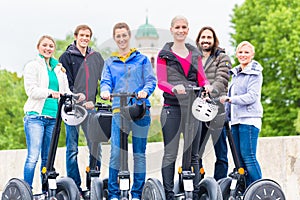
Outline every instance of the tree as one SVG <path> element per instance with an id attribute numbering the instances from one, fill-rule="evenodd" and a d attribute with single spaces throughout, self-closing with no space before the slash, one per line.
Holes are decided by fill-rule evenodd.
<path id="1" fill-rule="evenodd" d="M 235 32 L 231 33 L 232 39 L 232 44 L 235 46 L 243 40 L 249 40 L 255 47 L 255 60 L 261 63 L 264 68 L 263 72 L 264 80 L 262 91 L 262 100 L 264 111 L 262 134 L 264 136 L 289 135 L 299 134 L 299 128 L 296 132 L 297 121 L 296 121 L 299 110 L 300 102 L 300 95 L 299 91 L 300 85 L 300 65 L 299 61 L 300 53 L 300 0 L 246 0 L 241 6 L 235 6 L 231 20 Z"/>
<path id="2" fill-rule="evenodd" d="M 26 143 L 24 131 L 23 126 L 23 118 L 24 114 L 23 110 L 23 106 L 26 100 L 26 96 L 23 85 L 23 78 L 18 77 L 16 73 L 12 73 L 5 70 L 0 70 L 0 91 L 1 89 L 0 102 L 1 107 L 0 112 L 1 119 L 0 122 L 0 149 L 18 149 L 26 147 Z"/>

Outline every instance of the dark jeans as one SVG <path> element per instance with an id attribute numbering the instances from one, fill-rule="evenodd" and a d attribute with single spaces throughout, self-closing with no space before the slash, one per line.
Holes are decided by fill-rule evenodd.
<path id="1" fill-rule="evenodd" d="M 185 133 L 185 128 L 186 110 L 181 113 L 180 107 L 170 106 L 164 106 L 161 113 L 161 122 L 163 135 L 164 145 L 164 152 L 162 164 L 162 172 L 163 184 L 166 195 L 166 200 L 174 199 L 174 193 L 173 191 L 174 185 L 175 163 L 177 158 L 179 142 L 180 138 L 180 134 L 182 131 L 185 139 L 187 135 L 193 133 Z M 197 194 L 199 190 L 198 185 L 200 180 L 199 167 L 199 156 L 198 152 L 200 140 L 200 136 L 201 132 L 196 129 L 202 125 L 193 117 L 190 118 L 192 119 L 189 124 L 191 127 L 192 132 L 196 133 L 196 136 L 193 136 L 192 141 L 189 142 L 189 146 L 192 145 L 191 160 L 189 161 L 187 160 L 194 169 L 195 174 L 194 183 L 194 194 Z M 183 154 L 187 151 L 185 148 Z M 188 156 L 187 154 L 183 157 Z"/>
<path id="2" fill-rule="evenodd" d="M 209 123 L 204 123 L 203 121 L 202 130 L 199 154 L 200 154 L 200 158 L 199 162 L 200 168 L 203 167 L 202 158 L 205 147 L 210 135 L 212 136 L 212 137 L 216 159 L 214 171 L 214 178 L 217 180 L 221 179 L 226 177 L 228 172 L 228 159 L 227 154 L 228 152 L 226 138 L 226 130 L 224 126 L 224 120 L 225 115 L 217 115 L 215 119 Z"/>

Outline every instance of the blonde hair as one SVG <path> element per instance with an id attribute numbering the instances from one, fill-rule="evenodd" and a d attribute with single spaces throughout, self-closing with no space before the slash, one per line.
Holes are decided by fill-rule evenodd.
<path id="1" fill-rule="evenodd" d="M 56 48 L 56 44 L 55 41 L 51 36 L 47 35 L 45 35 L 41 36 L 42 37 L 38 40 L 37 47 L 38 49 L 39 47 L 39 46 L 44 39 L 46 38 L 50 40 L 54 43 L 54 47 Z"/>
<path id="2" fill-rule="evenodd" d="M 171 22 L 171 27 L 173 27 L 176 21 L 180 20 L 184 20 L 187 24 L 188 26 L 188 22 L 187 18 L 181 15 L 178 15 L 174 17 Z"/>
<path id="3" fill-rule="evenodd" d="M 247 46 L 250 47 L 253 52 L 254 55 L 255 53 L 255 48 L 250 42 L 246 41 L 242 41 L 237 47 L 236 50 L 236 54 L 243 46 Z"/>

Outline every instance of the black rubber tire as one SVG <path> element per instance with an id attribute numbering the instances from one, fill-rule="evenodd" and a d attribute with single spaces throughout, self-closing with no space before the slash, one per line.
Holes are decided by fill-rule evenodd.
<path id="1" fill-rule="evenodd" d="M 33 199 L 33 195 L 29 185 L 22 179 L 14 178 L 13 178 L 9 180 L 9 181 L 6 185 L 3 191 L 2 196 L 2 200 L 31 200 Z"/>
<path id="2" fill-rule="evenodd" d="M 191 191 L 187 191 L 189 192 L 184 192 L 184 194 L 185 200 L 193 200 L 193 192 Z"/>
<path id="3" fill-rule="evenodd" d="M 99 178 L 94 178 L 93 180 L 92 178 L 91 184 L 90 199 L 93 200 L 102 200 L 103 198 L 103 184 L 101 179 Z"/>
<path id="4" fill-rule="evenodd" d="M 252 183 L 245 191 L 243 200 L 285 200 L 285 196 L 279 184 L 272 180 L 268 179 L 261 179 Z"/>
<path id="5" fill-rule="evenodd" d="M 62 177 L 64 178 L 59 178 L 57 181 L 57 188 L 55 198 L 56 196 L 57 200 L 80 200 L 80 193 L 75 183 L 72 178 L 66 177 Z"/>
<path id="6" fill-rule="evenodd" d="M 125 190 L 121 190 L 120 193 L 120 200 L 129 200 L 129 191 Z"/>
<path id="7" fill-rule="evenodd" d="M 224 200 L 228 200 L 230 196 L 230 187 L 232 180 L 232 178 L 228 177 L 224 177 L 226 178 L 223 178 L 217 181 L 217 182 L 220 187 L 223 199 Z"/>
<path id="8" fill-rule="evenodd" d="M 106 178 L 102 180 L 103 184 L 103 195 L 105 199 L 108 199 L 108 178 Z"/>
<path id="9" fill-rule="evenodd" d="M 202 200 L 223 200 L 222 195 L 220 187 L 215 179 L 211 177 L 207 177 L 203 179 L 202 179 L 199 184 L 199 199 Z"/>
<path id="10" fill-rule="evenodd" d="M 161 183 L 158 179 L 153 178 L 149 178 L 146 182 L 143 188 L 142 193 L 142 199 L 145 200 L 165 200 L 165 194 L 164 189 Z"/>

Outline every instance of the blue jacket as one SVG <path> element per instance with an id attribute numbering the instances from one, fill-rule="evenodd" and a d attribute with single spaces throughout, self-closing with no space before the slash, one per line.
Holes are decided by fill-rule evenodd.
<path id="1" fill-rule="evenodd" d="M 109 91 L 111 93 L 118 93 L 122 92 L 137 93 L 142 90 L 148 93 L 148 97 L 152 94 L 156 86 L 156 78 L 153 71 L 152 66 L 149 60 L 146 56 L 142 54 L 138 51 L 134 51 L 125 62 L 121 61 L 118 57 L 112 56 L 105 61 L 100 85 L 101 89 L 101 92 L 105 91 Z M 116 108 L 120 107 L 120 103 L 119 98 L 114 97 L 112 104 L 112 108 Z M 146 101 L 146 105 L 150 107 L 151 105 L 148 98 L 143 100 Z"/>
<path id="2" fill-rule="evenodd" d="M 232 75 L 232 79 L 229 85 L 228 97 L 229 96 L 231 100 L 232 108 L 231 110 L 229 102 L 226 105 L 227 114 L 229 111 L 229 117 L 230 121 L 237 119 L 244 118 L 262 118 L 263 114 L 263 108 L 261 102 L 261 90 L 263 79 L 262 72 L 263 68 L 258 62 L 253 60 L 241 71 L 240 65 L 229 71 Z"/>

